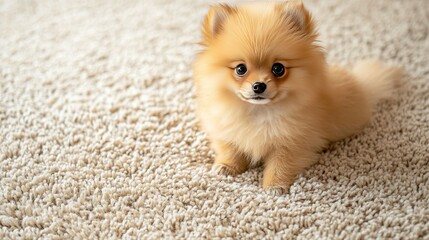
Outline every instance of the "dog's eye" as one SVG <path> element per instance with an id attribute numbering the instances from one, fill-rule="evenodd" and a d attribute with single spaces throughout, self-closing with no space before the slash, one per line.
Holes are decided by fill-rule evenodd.
<path id="1" fill-rule="evenodd" d="M 285 71 L 285 70 L 284 66 L 280 63 L 274 63 L 272 67 L 272 72 L 275 77 L 280 77 L 284 75 Z"/>
<path id="2" fill-rule="evenodd" d="M 240 64 L 236 66 L 235 69 L 235 73 L 239 76 L 241 77 L 246 74 L 247 70 L 247 68 L 244 64 Z"/>

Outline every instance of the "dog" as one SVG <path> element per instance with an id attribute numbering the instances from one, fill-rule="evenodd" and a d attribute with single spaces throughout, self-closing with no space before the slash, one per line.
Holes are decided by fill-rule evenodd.
<path id="1" fill-rule="evenodd" d="M 244 172 L 250 167 L 262 164 L 264 168 L 262 184 L 263 188 L 283 192 L 288 190 L 296 176 L 318 160 L 318 153 L 330 143 L 355 134 L 367 124 L 377 102 L 392 95 L 393 90 L 400 80 L 402 74 L 400 68 L 387 66 L 376 60 L 368 60 L 357 63 L 351 70 L 327 64 L 323 49 L 318 45 L 314 20 L 301 1 L 285 1 L 274 3 L 247 3 L 233 6 L 225 4 L 213 5 L 206 16 L 202 28 L 202 51 L 196 56 L 193 69 L 196 92 L 197 113 L 202 128 L 208 135 L 216 155 L 212 169 L 220 174 L 238 175 Z"/>

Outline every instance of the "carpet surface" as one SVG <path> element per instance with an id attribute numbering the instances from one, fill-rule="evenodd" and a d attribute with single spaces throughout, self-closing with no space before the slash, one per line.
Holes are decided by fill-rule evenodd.
<path id="1" fill-rule="evenodd" d="M 198 47 L 200 24 L 210 2 L 188 0 L 108 1 L 62 1 L 2 0 L 0 4 L 0 239 L 56 239 L 61 238 L 94 239 L 138 238 L 151 239 L 168 238 L 207 239 L 228 237 L 238 239 L 278 238 L 291 239 L 429 239 L 429 5 L 427 0 L 401 0 L 359 1 L 345 0 L 305 1 L 319 24 L 320 39 L 331 63 L 350 64 L 359 59 L 374 57 L 405 68 L 409 84 L 397 94 L 397 98 L 380 104 L 370 124 L 358 135 L 333 144 L 320 155 L 320 162 L 298 177 L 287 195 L 277 196 L 261 189 L 262 168 L 253 169 L 237 177 L 218 176 L 209 171 L 214 155 L 209 148 L 207 137 L 197 126 L 194 102 L 194 90 L 190 66 Z"/>

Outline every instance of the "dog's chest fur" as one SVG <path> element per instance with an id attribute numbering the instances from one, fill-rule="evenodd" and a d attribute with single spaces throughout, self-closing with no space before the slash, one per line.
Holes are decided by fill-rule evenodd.
<path id="1" fill-rule="evenodd" d="M 251 158 L 253 164 L 255 164 L 263 158 L 278 145 L 284 144 L 290 134 L 287 119 L 287 113 L 281 109 L 259 106 L 255 107 L 250 110 L 236 109 L 231 109 L 226 106 L 222 107 L 218 106 L 210 111 L 213 116 L 217 121 L 211 123 L 216 125 L 211 127 L 211 133 L 215 138 L 232 144 L 236 146 L 247 155 Z"/>

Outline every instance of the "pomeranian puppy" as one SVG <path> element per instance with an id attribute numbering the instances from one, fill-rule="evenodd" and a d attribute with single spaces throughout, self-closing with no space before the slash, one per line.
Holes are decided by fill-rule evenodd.
<path id="1" fill-rule="evenodd" d="M 264 167 L 262 184 L 264 188 L 282 192 L 287 191 L 297 175 L 318 160 L 317 153 L 329 143 L 354 134 L 368 123 L 372 111 L 379 100 L 389 96 L 401 75 L 400 69 L 386 66 L 377 61 L 367 61 L 357 64 L 352 71 L 327 65 L 324 53 L 316 41 L 317 35 L 312 18 L 301 2 L 286 1 L 278 3 L 251 3 L 234 6 L 222 4 L 212 6 L 205 19 L 202 30 L 203 38 L 201 45 L 205 48 L 197 55 L 194 67 L 194 77 L 197 93 L 197 110 L 203 130 L 207 132 L 216 155 L 213 168 L 217 173 L 234 175 L 242 173 L 252 166 L 262 163 Z"/>

